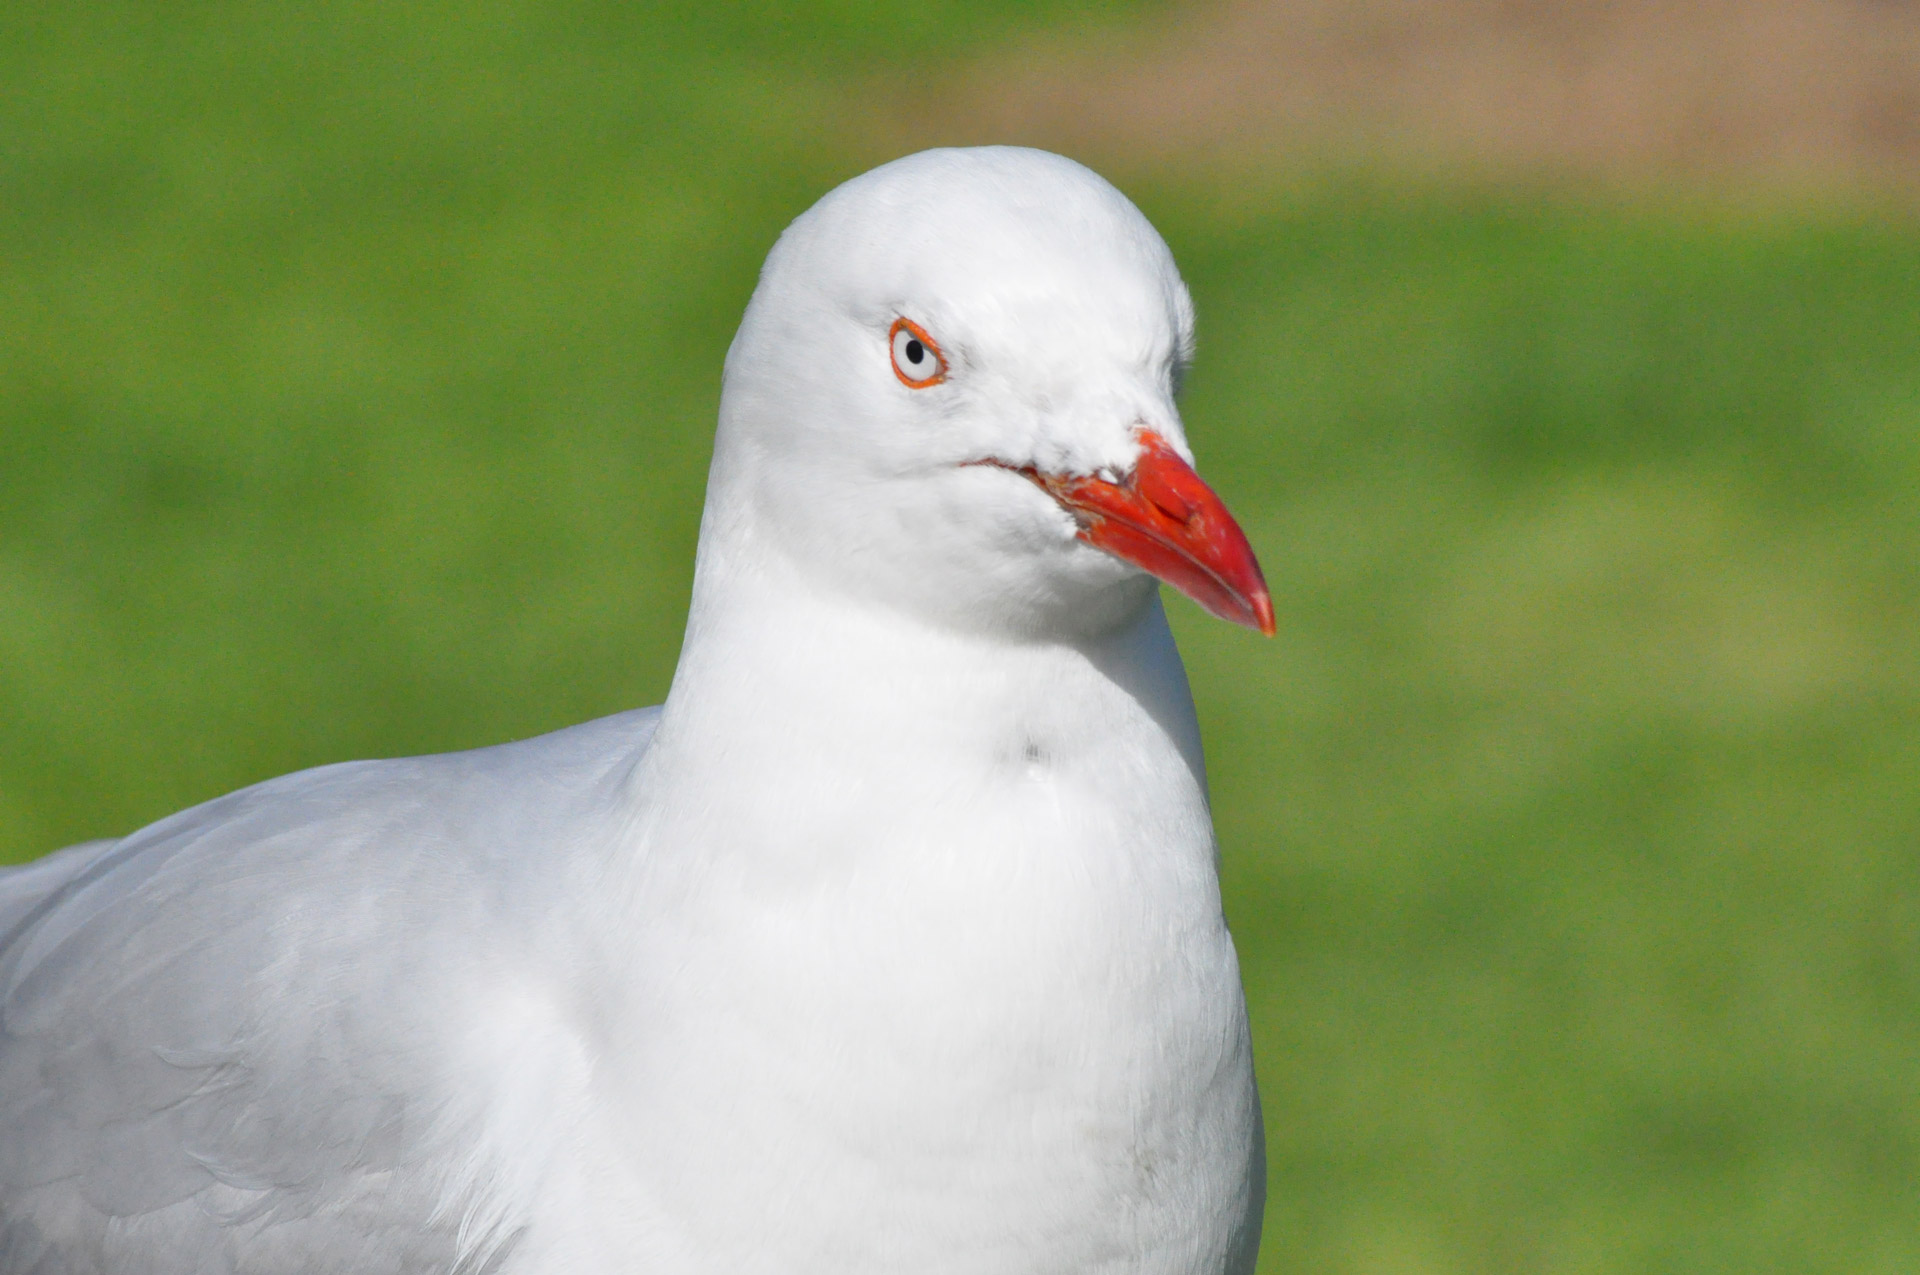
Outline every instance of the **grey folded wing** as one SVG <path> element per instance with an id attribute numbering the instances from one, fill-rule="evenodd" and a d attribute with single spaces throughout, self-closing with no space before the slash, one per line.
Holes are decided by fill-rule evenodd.
<path id="1" fill-rule="evenodd" d="M 502 748 L 401 761 L 348 763 L 278 779 L 183 812 L 119 841 L 76 846 L 0 877 L 0 1271 L 299 1269 L 410 1272 L 484 1269 L 512 1246 L 513 1218 L 486 1212 L 470 1124 L 485 1116 L 456 1098 L 475 1089 L 449 1057 L 467 1006 L 526 945 L 517 940 L 540 919 L 514 909 L 540 897 L 541 860 L 645 745 L 655 717 L 645 710 Z"/>
<path id="2" fill-rule="evenodd" d="M 103 853 L 117 843 L 117 839 L 107 838 L 78 843 L 50 853 L 26 865 L 0 871 L 0 950 L 4 950 L 6 938 L 17 930 L 25 919 L 55 895 Z"/>

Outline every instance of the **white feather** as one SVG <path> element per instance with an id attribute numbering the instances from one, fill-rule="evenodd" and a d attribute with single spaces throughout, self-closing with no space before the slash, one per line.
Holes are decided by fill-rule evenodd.
<path id="1" fill-rule="evenodd" d="M 1191 341 L 1191 311 L 1165 246 L 1120 194 L 1076 164 L 1037 152 L 994 149 L 916 155 L 847 184 L 794 224 L 773 252 L 730 355 L 686 644 L 666 705 L 475 753 L 328 767 L 272 781 L 0 878 L 0 1271 L 707 1272 L 1249 1272 L 1263 1195 L 1258 1108 L 1235 957 L 1221 914 L 1199 741 L 1182 669 L 1149 578 L 1073 538 L 1074 523 L 1037 486 L 978 457 L 1084 473 L 1129 467 L 1142 423 L 1184 448 L 1171 388 Z M 953 366 L 948 383 L 920 394 L 890 374 L 887 329 L 898 316 L 926 325 Z"/>

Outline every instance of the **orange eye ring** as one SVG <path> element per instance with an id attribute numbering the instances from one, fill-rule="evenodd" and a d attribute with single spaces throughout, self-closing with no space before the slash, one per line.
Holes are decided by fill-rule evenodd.
<path id="1" fill-rule="evenodd" d="M 902 317 L 895 320 L 889 332 L 889 349 L 892 369 L 897 378 L 909 388 L 922 390 L 946 380 L 947 364 L 944 355 L 937 343 L 922 327 L 911 320 Z"/>

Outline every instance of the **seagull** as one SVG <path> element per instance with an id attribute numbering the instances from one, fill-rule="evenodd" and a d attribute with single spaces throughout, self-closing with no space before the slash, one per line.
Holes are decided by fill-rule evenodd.
<path id="1" fill-rule="evenodd" d="M 473 752 L 320 766 L 217 798 L 114 841 L 84 843 L 0 876 L 0 1270 L 12 1275 L 304 1272 L 613 1275 L 1086 1272 L 1243 1275 L 1254 1267 L 1265 1187 L 1261 1124 L 1238 961 L 1222 910 L 1199 729 L 1157 584 L 1270 636 L 1273 606 L 1248 540 L 1195 469 L 1174 399 L 1192 348 L 1192 305 L 1166 244 L 1121 192 L 1076 162 L 1034 149 L 988 147 L 923 151 L 848 180 L 792 223 L 771 251 L 728 353 L 684 646 L 664 704 Z"/>

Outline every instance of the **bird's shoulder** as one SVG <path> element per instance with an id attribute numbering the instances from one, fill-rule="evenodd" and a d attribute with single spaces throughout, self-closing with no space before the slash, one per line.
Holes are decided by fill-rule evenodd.
<path id="1" fill-rule="evenodd" d="M 325 766 L 268 781 L 187 810 L 114 842 L 87 843 L 0 876 L 0 1257 L 54 1243 L 48 1228 L 80 1230 L 58 1238 L 62 1247 L 140 1233 L 110 1219 L 143 1219 L 148 1244 L 243 1224 L 323 1244 L 326 1217 L 369 1210 L 410 1216 L 399 1195 L 409 1164 L 434 1160 L 462 1134 L 442 1076 L 477 989 L 536 942 L 544 880 L 601 830 L 597 819 L 648 745 L 659 710 L 643 708 L 519 742 L 459 753 Z M 478 1242 L 456 1213 L 447 1236 L 393 1233 L 392 1253 L 417 1250 L 440 1262 L 444 1246 Z M 345 1234 L 377 1230 L 378 1217 L 361 1216 Z M 448 1201 L 413 1201 L 417 1220 Z M 421 1190 L 459 1189 L 414 1173 Z M 410 1270 L 399 1258 L 355 1268 Z"/>

